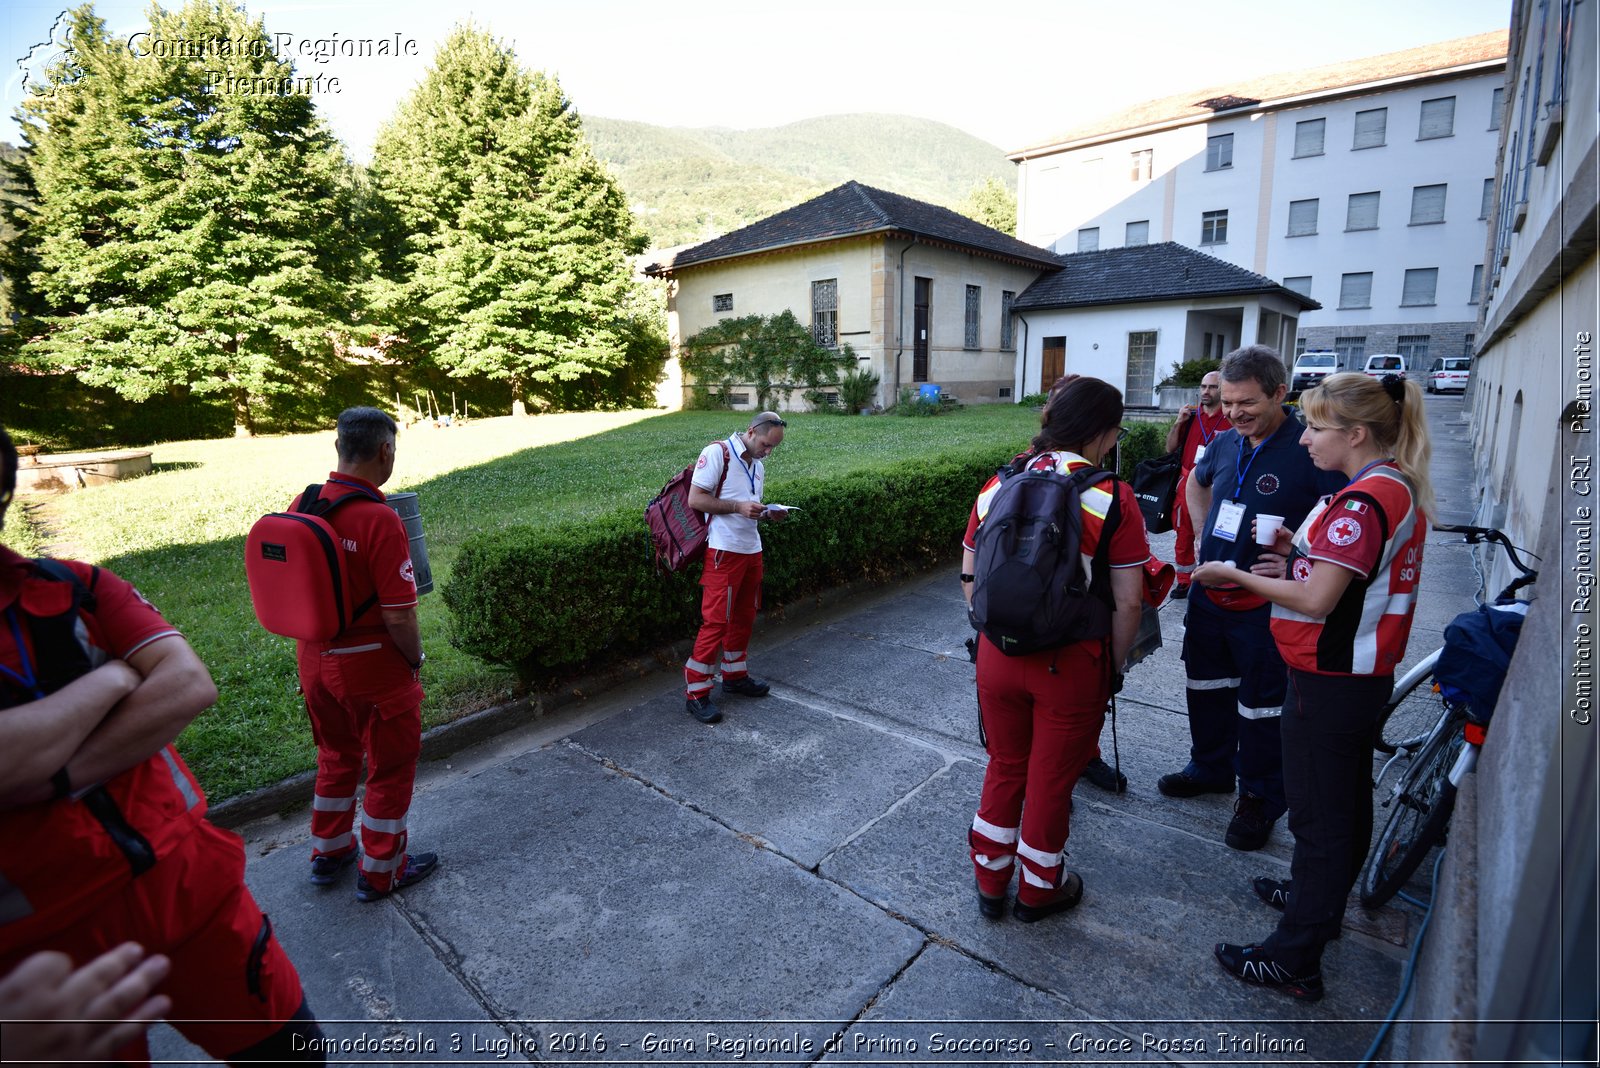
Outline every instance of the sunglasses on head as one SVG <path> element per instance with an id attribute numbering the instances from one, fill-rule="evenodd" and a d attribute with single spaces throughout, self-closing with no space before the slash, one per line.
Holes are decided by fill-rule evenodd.
<path id="1" fill-rule="evenodd" d="M 764 426 L 773 425 L 780 427 L 786 427 L 787 423 L 784 419 L 775 417 L 764 420 L 753 425 L 752 429 L 758 429 Z"/>

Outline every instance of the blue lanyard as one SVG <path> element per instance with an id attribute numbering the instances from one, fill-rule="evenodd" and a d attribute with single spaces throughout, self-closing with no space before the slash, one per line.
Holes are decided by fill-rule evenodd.
<path id="1" fill-rule="evenodd" d="M 1353 485 L 1358 481 L 1369 471 L 1377 466 L 1393 462 L 1393 457 L 1387 457 L 1373 461 L 1360 469 L 1347 485 Z"/>
<path id="2" fill-rule="evenodd" d="M 1215 439 L 1221 431 L 1220 428 L 1207 433 L 1202 414 L 1203 409 L 1197 409 L 1195 419 L 1198 425 L 1202 439 L 1202 445 L 1208 447 L 1211 440 Z"/>
<path id="3" fill-rule="evenodd" d="M 751 465 L 746 465 L 740 454 L 742 450 L 735 441 L 736 436 L 730 436 L 729 442 L 735 446 L 732 450 L 732 457 L 738 461 L 747 475 L 753 499 L 758 499 L 759 496 L 757 492 L 753 470 L 755 460 Z"/>
<path id="4" fill-rule="evenodd" d="M 1249 470 L 1261 448 L 1268 442 L 1266 438 L 1251 451 L 1249 462 L 1244 462 L 1245 447 L 1248 439 L 1241 433 L 1238 455 L 1236 459 L 1236 488 L 1232 499 L 1237 502 L 1242 495 L 1242 489 Z"/>
<path id="5" fill-rule="evenodd" d="M 35 699 L 43 699 L 46 695 L 40 688 L 27 651 L 16 616 L 14 607 L 8 607 L 5 614 L 22 667 L 24 674 L 20 674 L 0 663 L 0 673 L 14 680 L 25 689 L 32 693 Z"/>

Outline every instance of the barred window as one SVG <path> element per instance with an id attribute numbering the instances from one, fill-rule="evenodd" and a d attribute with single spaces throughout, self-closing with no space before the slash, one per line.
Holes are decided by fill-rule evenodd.
<path id="1" fill-rule="evenodd" d="M 1352 149 L 1356 150 L 1383 146 L 1386 142 L 1387 107 L 1356 112 Z"/>
<path id="2" fill-rule="evenodd" d="M 1325 125 L 1326 120 L 1321 118 L 1296 122 L 1294 152 L 1294 158 L 1320 155 L 1324 154 Z"/>
<path id="3" fill-rule="evenodd" d="M 1004 350 L 1013 350 L 1015 346 L 1014 334 L 1012 322 L 1012 309 L 1016 296 L 1015 292 L 1002 290 L 1001 321 L 1001 338 L 1000 347 Z"/>
<path id="4" fill-rule="evenodd" d="M 1365 357 L 1365 336 L 1351 336 L 1349 337 L 1335 337 L 1333 346 L 1333 350 L 1338 353 L 1341 366 L 1353 366 Z"/>
<path id="5" fill-rule="evenodd" d="M 1397 340 L 1396 352 L 1408 360 L 1408 366 L 1415 368 L 1429 356 L 1430 335 L 1400 335 Z"/>
<path id="6" fill-rule="evenodd" d="M 713 296 L 713 312 L 725 312 L 733 310 L 733 296 L 730 292 L 723 294 L 717 294 Z"/>
<path id="7" fill-rule="evenodd" d="M 965 303 L 965 332 L 964 347 L 968 349 L 980 349 L 980 321 L 981 287 L 974 285 L 967 285 Z"/>
<path id="8" fill-rule="evenodd" d="M 1309 199 L 1290 202 L 1287 236 L 1298 236 L 1313 235 L 1317 233 L 1319 206 L 1319 199 Z"/>
<path id="9" fill-rule="evenodd" d="M 823 347 L 836 348 L 838 344 L 838 324 L 837 279 L 812 281 L 812 328 L 814 340 Z"/>
<path id="10" fill-rule="evenodd" d="M 1226 210 L 1204 212 L 1202 216 L 1202 227 L 1200 244 L 1204 245 L 1225 243 L 1227 239 L 1228 214 Z"/>

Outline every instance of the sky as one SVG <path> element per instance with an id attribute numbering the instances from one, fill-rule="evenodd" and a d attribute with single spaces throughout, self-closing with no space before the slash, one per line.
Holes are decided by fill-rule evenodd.
<path id="1" fill-rule="evenodd" d="M 970 1 L 821 0 L 783 5 L 750 0 L 459 0 L 246 0 L 245 8 L 295 50 L 329 40 L 397 40 L 415 55 L 295 59 L 300 73 L 338 79 L 337 91 L 315 93 L 321 113 L 358 161 L 367 159 L 378 129 L 425 72 L 452 25 L 468 20 L 512 45 L 525 66 L 555 74 L 579 113 L 670 126 L 760 128 L 828 114 L 874 112 L 912 115 L 946 122 L 1006 150 L 1017 149 L 1144 100 L 1242 78 L 1359 58 L 1493 30 L 1508 25 L 1513 0 L 1346 0 L 1310 3 L 1299 0 L 1122 0 L 1016 0 L 990 8 Z M 60 0 L 5 0 L 0 17 L 0 58 L 6 78 L 0 98 L 0 141 L 20 142 L 13 113 L 23 94 L 23 69 L 65 6 Z M 93 5 L 115 36 L 125 39 L 148 26 L 146 2 L 100 0 Z"/>

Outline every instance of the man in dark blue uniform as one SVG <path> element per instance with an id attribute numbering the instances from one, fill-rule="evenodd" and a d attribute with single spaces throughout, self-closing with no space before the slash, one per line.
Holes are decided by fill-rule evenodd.
<path id="1" fill-rule="evenodd" d="M 1236 779 L 1240 793 L 1226 836 L 1227 845 L 1243 850 L 1260 849 L 1285 810 L 1279 725 L 1287 672 L 1270 632 L 1270 607 L 1265 600 L 1230 585 L 1199 588 L 1188 603 L 1183 650 L 1192 745 L 1188 766 L 1159 780 L 1158 789 L 1169 797 L 1191 797 L 1206 793 L 1233 793 Z M 1222 403 L 1233 428 L 1215 438 L 1188 480 L 1185 499 L 1191 515 L 1207 517 L 1197 533 L 1197 561 L 1228 561 L 1238 568 L 1281 576 L 1283 558 L 1261 553 L 1251 530 L 1256 515 L 1278 515 L 1288 529 L 1296 529 L 1321 496 L 1341 489 L 1346 480 L 1340 473 L 1319 471 L 1300 442 L 1304 428 L 1282 402 L 1286 392 L 1285 369 L 1278 352 L 1264 345 L 1251 345 L 1229 354 L 1221 364 Z"/>

